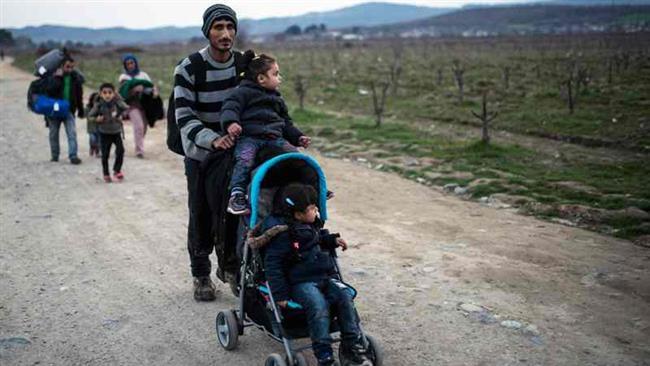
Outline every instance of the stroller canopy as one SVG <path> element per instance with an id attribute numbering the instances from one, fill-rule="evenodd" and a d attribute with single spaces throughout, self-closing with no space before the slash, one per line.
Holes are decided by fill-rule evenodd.
<path id="1" fill-rule="evenodd" d="M 325 175 L 316 160 L 309 156 L 301 153 L 287 153 L 279 155 L 268 160 L 258 167 L 252 179 L 250 189 L 250 199 L 251 211 L 249 223 L 250 229 L 254 228 L 258 220 L 259 210 L 258 206 L 260 195 L 260 190 L 265 177 L 269 170 L 283 161 L 294 160 L 302 160 L 311 168 L 315 171 L 318 176 L 318 188 L 319 192 L 318 204 L 321 220 L 326 221 L 327 219 L 326 201 L 327 189 Z"/>

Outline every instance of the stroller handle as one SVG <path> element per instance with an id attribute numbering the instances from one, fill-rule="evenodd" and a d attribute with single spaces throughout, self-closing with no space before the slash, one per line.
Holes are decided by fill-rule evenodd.
<path id="1" fill-rule="evenodd" d="M 293 159 L 304 161 L 315 170 L 318 175 L 319 181 L 319 209 L 321 220 L 325 221 L 327 217 L 326 199 L 327 193 L 327 185 L 324 173 L 317 161 L 310 156 L 296 152 L 279 155 L 267 161 L 260 166 L 254 176 L 251 182 L 251 186 L 250 201 L 251 211 L 249 223 L 249 228 L 253 229 L 257 223 L 258 217 L 258 204 L 261 186 L 267 172 L 275 165 L 285 160 Z"/>

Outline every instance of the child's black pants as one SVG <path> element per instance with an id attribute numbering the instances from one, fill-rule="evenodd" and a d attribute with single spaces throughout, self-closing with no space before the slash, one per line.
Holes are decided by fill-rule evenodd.
<path id="1" fill-rule="evenodd" d="M 114 173 L 120 172 L 122 167 L 124 155 L 124 148 L 122 139 L 121 134 L 108 134 L 100 133 L 101 150 L 102 156 L 101 155 L 102 167 L 104 176 L 110 175 L 109 171 L 108 162 L 110 153 L 111 145 L 115 144 L 116 148 L 115 149 L 116 156 L 115 161 L 113 168 Z"/>

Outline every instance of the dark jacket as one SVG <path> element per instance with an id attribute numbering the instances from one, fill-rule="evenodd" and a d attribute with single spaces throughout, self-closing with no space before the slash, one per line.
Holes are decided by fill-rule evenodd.
<path id="1" fill-rule="evenodd" d="M 298 140 L 303 134 L 293 123 L 288 113 L 287 107 L 280 93 L 276 91 L 270 91 L 249 80 L 244 80 L 230 94 L 225 100 L 221 110 L 220 119 L 224 132 L 232 122 L 237 122 L 243 127 L 242 136 L 284 138 L 292 144 L 298 147 Z"/>
<path id="2" fill-rule="evenodd" d="M 73 114 L 78 111 L 78 118 L 84 118 L 83 92 L 83 88 L 82 86 L 85 80 L 82 74 L 76 70 L 71 71 L 70 109 L 70 113 Z M 57 76 L 53 75 L 48 76 L 45 89 L 48 96 L 57 99 L 63 99 L 63 91 L 64 85 L 62 76 Z"/>
<path id="3" fill-rule="evenodd" d="M 188 187 L 192 184 L 195 190 L 193 195 L 189 194 L 192 201 L 190 205 L 195 211 L 196 230 L 194 232 L 198 245 L 192 249 L 195 256 L 208 256 L 214 251 L 217 256 L 218 266 L 222 271 L 236 273 L 239 269 L 239 261 L 236 254 L 236 243 L 238 239 L 239 216 L 227 214 L 227 208 L 230 195 L 228 188 L 234 162 L 233 155 L 233 149 L 212 151 L 202 162 L 187 158 L 195 168 L 199 170 L 197 183 L 191 180 L 192 173 L 188 175 Z M 224 278 L 218 278 L 225 282 Z"/>
<path id="4" fill-rule="evenodd" d="M 88 114 L 89 121 L 96 122 L 97 129 L 100 133 L 107 134 L 120 134 L 122 131 L 122 116 L 124 111 L 128 110 L 128 106 L 121 98 L 117 96 L 112 100 L 108 102 L 104 101 L 101 97 L 98 96 L 92 108 Z M 103 116 L 102 122 L 97 122 L 97 116 Z"/>
<path id="5" fill-rule="evenodd" d="M 264 257 L 266 278 L 273 293 L 275 301 L 289 300 L 291 285 L 306 282 L 316 282 L 330 277 L 335 271 L 333 260 L 328 253 L 321 249 L 321 236 L 319 228 L 315 224 L 292 223 L 289 230 L 274 237 L 266 247 Z M 266 230 L 277 225 L 285 224 L 286 220 L 278 216 L 271 215 L 265 220 L 263 226 Z"/>

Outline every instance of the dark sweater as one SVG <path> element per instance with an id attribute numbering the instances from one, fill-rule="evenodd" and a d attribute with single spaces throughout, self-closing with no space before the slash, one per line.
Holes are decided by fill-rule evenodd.
<path id="1" fill-rule="evenodd" d="M 78 118 L 84 118 L 83 93 L 83 88 L 82 86 L 85 80 L 82 74 L 75 70 L 70 73 L 71 78 L 70 99 L 70 113 L 73 114 L 78 111 Z M 57 76 L 51 75 L 47 77 L 46 88 L 46 93 L 49 97 L 57 99 L 63 99 L 63 94 L 64 84 L 62 76 Z"/>
<path id="2" fill-rule="evenodd" d="M 224 132 L 229 125 L 237 121 L 242 127 L 242 136 L 259 137 L 284 138 L 297 147 L 299 139 L 303 134 L 293 123 L 288 113 L 287 107 L 279 91 L 268 90 L 249 80 L 244 80 L 231 93 L 225 100 L 221 110 L 220 119 Z"/>
<path id="3" fill-rule="evenodd" d="M 316 282 L 330 277 L 334 271 L 334 265 L 330 255 L 321 249 L 321 237 L 319 229 L 313 224 L 297 223 L 290 225 L 290 230 L 279 234 L 270 241 L 265 250 L 264 258 L 266 278 L 272 290 L 275 301 L 289 300 L 291 286 L 302 282 Z M 285 224 L 286 220 L 277 216 L 269 216 L 264 222 L 263 228 L 267 229 L 277 225 Z M 294 248 L 294 243 L 298 243 L 298 248 Z"/>

